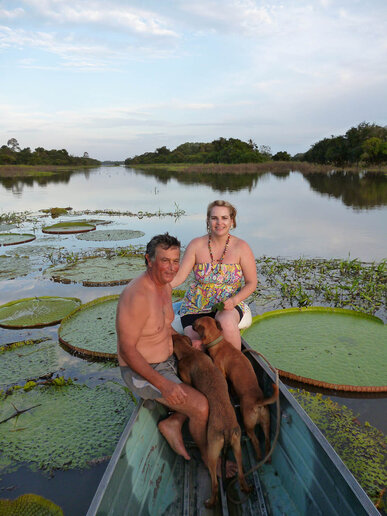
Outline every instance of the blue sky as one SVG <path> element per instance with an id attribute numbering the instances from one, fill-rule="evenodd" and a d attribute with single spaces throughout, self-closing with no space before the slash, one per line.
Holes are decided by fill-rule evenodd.
<path id="1" fill-rule="evenodd" d="M 183 142 L 211 141 L 220 137 L 252 140 L 258 145 L 269 145 L 273 153 L 283 149 L 292 154 L 308 150 L 311 145 L 322 138 L 342 134 L 363 121 L 384 125 L 387 121 L 387 2 L 383 0 L 256 1 L 252 0 L 145 0 L 139 1 L 109 0 L 0 0 L 0 146 L 14 136 L 22 147 L 66 148 L 73 156 L 85 153 L 100 160 L 123 159 L 166 145 L 171 150 Z"/>

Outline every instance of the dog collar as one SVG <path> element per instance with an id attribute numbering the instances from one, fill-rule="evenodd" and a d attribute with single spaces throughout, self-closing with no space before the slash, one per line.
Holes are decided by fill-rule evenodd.
<path id="1" fill-rule="evenodd" d="M 206 349 L 208 349 L 214 346 L 218 343 L 223 339 L 223 335 L 222 334 L 217 337 L 219 338 L 217 338 L 213 341 L 206 345 Z"/>

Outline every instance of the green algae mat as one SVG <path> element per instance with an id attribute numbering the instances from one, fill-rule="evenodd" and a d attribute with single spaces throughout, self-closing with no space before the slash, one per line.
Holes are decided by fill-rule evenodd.
<path id="1" fill-rule="evenodd" d="M 117 229 L 118 230 L 97 230 L 89 233 L 79 234 L 76 238 L 80 240 L 93 241 L 116 241 L 133 239 L 141 237 L 145 235 L 145 233 L 141 231 Z"/>
<path id="2" fill-rule="evenodd" d="M 252 326 L 243 332 L 243 337 L 250 346 L 264 355 L 272 365 L 278 369 L 281 376 L 294 380 L 326 388 L 347 391 L 387 392 L 387 330 L 382 321 L 376 317 L 349 310 L 318 307 L 300 309 L 296 308 L 273 311 L 254 317 Z"/>
<path id="3" fill-rule="evenodd" d="M 48 226 L 42 227 L 42 233 L 55 234 L 66 234 L 81 233 L 95 230 L 96 226 L 91 224 L 80 222 L 61 222 Z"/>
<path id="4" fill-rule="evenodd" d="M 21 244 L 29 242 L 35 240 L 35 235 L 26 233 L 0 233 L 0 246 L 5 246 Z"/>
<path id="5" fill-rule="evenodd" d="M 69 264 L 54 265 L 45 270 L 44 275 L 50 277 L 53 281 L 65 283 L 81 283 L 85 286 L 109 286 L 125 284 L 145 271 L 144 257 L 134 256 L 114 256 L 110 258 L 97 256 L 84 258 Z"/>
<path id="6" fill-rule="evenodd" d="M 0 327 L 13 329 L 34 328 L 57 324 L 67 315 L 79 306 L 81 303 L 80 299 L 67 297 L 42 296 L 22 299 L 9 302 L 0 306 Z"/>
<path id="7" fill-rule="evenodd" d="M 84 304 L 64 318 L 59 328 L 58 333 L 59 339 L 62 344 L 74 351 L 83 355 L 111 359 L 117 358 L 117 342 L 115 326 L 116 311 L 119 295 L 113 295 L 100 298 Z"/>

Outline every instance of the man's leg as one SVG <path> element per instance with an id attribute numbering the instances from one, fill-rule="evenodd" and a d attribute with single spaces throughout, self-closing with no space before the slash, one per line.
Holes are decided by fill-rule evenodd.
<path id="1" fill-rule="evenodd" d="M 167 406 L 177 412 L 160 423 L 159 428 L 160 431 L 174 450 L 188 460 L 190 457 L 186 450 L 182 439 L 181 430 L 182 425 L 188 416 L 189 422 L 189 429 L 193 439 L 199 448 L 204 462 L 207 463 L 206 449 L 207 441 L 207 423 L 209 410 L 207 398 L 201 393 L 187 384 L 180 384 L 187 394 L 186 401 L 182 404 L 167 404 L 163 398 L 158 398 L 157 401 Z"/>

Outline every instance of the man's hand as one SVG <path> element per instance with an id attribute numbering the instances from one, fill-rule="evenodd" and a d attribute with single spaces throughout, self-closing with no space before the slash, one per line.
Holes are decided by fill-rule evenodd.
<path id="1" fill-rule="evenodd" d="M 168 380 L 165 387 L 161 391 L 162 396 L 165 401 L 169 404 L 174 404 L 172 405 L 180 404 L 184 404 L 186 400 L 187 394 L 183 389 L 180 384 L 173 382 Z"/>

